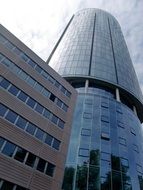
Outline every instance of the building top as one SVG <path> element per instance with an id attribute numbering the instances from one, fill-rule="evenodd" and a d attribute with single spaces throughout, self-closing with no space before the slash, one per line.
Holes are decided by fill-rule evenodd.
<path id="1" fill-rule="evenodd" d="M 122 89 L 129 93 L 133 96 L 143 105 L 143 97 L 133 65 L 122 33 L 121 28 L 116 19 L 110 14 L 106 12 L 99 9 L 86 9 L 78 12 L 73 16 L 68 24 L 61 37 L 54 49 L 48 60 L 49 65 L 55 69 L 61 75 L 66 78 L 89 78 L 108 83 L 114 86 Z"/>

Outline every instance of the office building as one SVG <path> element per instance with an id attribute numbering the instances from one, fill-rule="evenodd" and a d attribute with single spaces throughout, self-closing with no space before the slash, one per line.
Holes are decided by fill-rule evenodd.
<path id="1" fill-rule="evenodd" d="M 86 9 L 78 12 L 72 17 L 52 52 L 47 62 L 52 67 L 72 85 L 78 92 L 78 96 L 73 120 L 72 129 L 66 164 L 65 173 L 62 189 L 67 190 L 143 190 L 143 140 L 141 124 L 143 121 L 143 98 L 131 59 L 120 27 L 116 19 L 111 15 L 104 11 L 96 9 Z"/>
<path id="2" fill-rule="evenodd" d="M 70 134 L 72 118 L 76 97 L 76 92 L 72 86 L 68 83 L 52 69 L 42 60 L 19 40 L 1 25 L 0 26 L 0 84 L 1 88 L 0 103 L 0 190 L 59 190 L 61 187 L 64 171 L 64 167 L 66 158 L 68 145 Z"/>

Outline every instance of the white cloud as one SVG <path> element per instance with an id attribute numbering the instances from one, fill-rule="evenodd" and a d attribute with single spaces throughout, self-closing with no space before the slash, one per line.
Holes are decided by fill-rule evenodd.
<path id="1" fill-rule="evenodd" d="M 63 30 L 69 20 L 74 13 L 84 8 L 100 8 L 106 10 L 115 16 L 121 25 L 134 65 L 143 91 L 143 37 L 143 23 L 142 21 L 143 13 L 142 9 L 143 5 L 143 0 L 108 0 L 49 0 L 20 0 L 22 1 L 16 0 L 11 1 L 9 0 L 2 0 L 1 3 L 0 20 L 3 25 L 14 34 L 43 59 L 47 60 L 48 56 Z"/>

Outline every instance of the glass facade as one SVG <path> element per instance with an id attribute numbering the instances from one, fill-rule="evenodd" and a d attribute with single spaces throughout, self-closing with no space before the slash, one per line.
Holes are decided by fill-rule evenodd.
<path id="1" fill-rule="evenodd" d="M 140 122 L 132 110 L 122 103 L 116 101 L 113 94 L 110 94 L 104 90 L 91 88 L 89 87 L 84 94 L 85 88 L 81 88 L 77 89 L 79 93 L 74 116 L 73 121 L 73 125 L 65 171 L 65 175 L 63 183 L 63 189 L 66 190 L 142 190 L 143 186 L 143 149 L 142 145 L 143 141 Z"/>
<path id="2" fill-rule="evenodd" d="M 120 27 L 117 21 L 113 16 L 106 12 L 98 9 L 85 9 L 75 14 L 63 34 L 48 60 L 49 65 L 55 69 L 59 73 L 78 91 L 78 97 L 74 115 L 71 135 L 67 158 L 63 183 L 62 190 L 143 190 L 143 137 L 141 125 L 143 112 L 143 98 L 126 44 Z"/>

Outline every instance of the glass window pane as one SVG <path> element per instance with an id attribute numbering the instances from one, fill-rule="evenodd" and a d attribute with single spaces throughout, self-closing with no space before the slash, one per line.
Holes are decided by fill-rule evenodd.
<path id="1" fill-rule="evenodd" d="M 40 66 L 36 65 L 35 70 L 39 73 L 41 73 L 42 72 L 42 68 Z"/>
<path id="2" fill-rule="evenodd" d="M 16 147 L 15 145 L 9 142 L 6 142 L 6 143 L 2 151 L 2 153 L 10 157 L 12 157 L 13 154 Z"/>
<path id="3" fill-rule="evenodd" d="M 56 124 L 57 124 L 58 120 L 58 117 L 54 115 L 52 115 L 52 117 L 51 121 Z"/>
<path id="4" fill-rule="evenodd" d="M 65 95 L 66 91 L 66 90 L 62 85 L 61 90 Z"/>
<path id="5" fill-rule="evenodd" d="M 14 112 L 10 110 L 9 110 L 5 118 L 9 121 L 13 123 L 14 123 L 18 115 Z"/>
<path id="6" fill-rule="evenodd" d="M 21 70 L 22 71 L 18 73 L 20 78 L 23 80 L 25 80 L 29 77 L 28 76 L 25 72 Z"/>
<path id="7" fill-rule="evenodd" d="M 0 43 L 4 43 L 3 44 L 7 41 L 1 34 L 0 36 Z"/>
<path id="8" fill-rule="evenodd" d="M 44 71 L 42 71 L 42 76 L 46 79 L 48 79 L 49 76 L 48 73 L 47 73 Z"/>
<path id="9" fill-rule="evenodd" d="M 68 106 L 64 104 L 63 105 L 62 109 L 66 112 L 67 112 L 68 108 Z"/>
<path id="10" fill-rule="evenodd" d="M 54 102 L 56 97 L 54 94 L 51 94 L 49 98 L 50 100 Z"/>
<path id="11" fill-rule="evenodd" d="M 9 90 L 8 91 L 15 96 L 18 94 L 19 90 L 18 88 L 13 85 L 9 88 Z"/>
<path id="12" fill-rule="evenodd" d="M 49 91 L 43 88 L 42 93 L 45 97 L 49 97 L 50 93 Z"/>
<path id="13" fill-rule="evenodd" d="M 8 107 L 3 106 L 5 105 L 0 104 L 0 116 L 2 116 L 3 117 L 8 109 L 6 108 Z"/>
<path id="14" fill-rule="evenodd" d="M 10 83 L 8 80 L 4 79 L 3 78 L 0 84 L 0 86 L 4 88 L 5 89 L 7 89 L 9 87 Z"/>
<path id="15" fill-rule="evenodd" d="M 26 161 L 25 164 L 31 167 L 33 167 L 36 159 L 36 156 L 31 153 L 29 153 Z"/>
<path id="16" fill-rule="evenodd" d="M 60 145 L 60 141 L 56 139 L 54 139 L 52 147 L 56 149 L 57 150 L 59 150 Z"/>
<path id="17" fill-rule="evenodd" d="M 44 107 L 39 104 L 38 102 L 35 108 L 35 109 L 38 113 L 42 114 Z"/>
<path id="18" fill-rule="evenodd" d="M 34 87 L 34 86 L 36 82 L 33 78 L 29 77 L 28 78 L 26 82 L 31 86 Z"/>
<path id="19" fill-rule="evenodd" d="M 54 173 L 55 165 L 54 165 L 50 163 L 49 162 L 46 170 L 46 174 L 52 177 L 53 177 Z"/>
<path id="20" fill-rule="evenodd" d="M 88 157 L 89 155 L 89 149 L 84 149 L 80 148 L 79 151 L 79 156 Z"/>
<path id="21" fill-rule="evenodd" d="M 16 126 L 17 126 L 22 129 L 25 129 L 25 125 L 26 127 L 27 122 L 23 117 L 19 116 L 17 122 L 16 121 Z"/>
<path id="22" fill-rule="evenodd" d="M 2 60 L 2 62 L 5 66 L 10 67 L 12 63 L 11 62 L 11 61 L 6 58 Z"/>
<path id="23" fill-rule="evenodd" d="M 7 41 L 5 44 L 6 47 L 11 50 L 15 47 L 11 42 Z"/>
<path id="24" fill-rule="evenodd" d="M 32 67 L 34 68 L 36 64 L 33 60 L 29 59 L 28 64 Z"/>
<path id="25" fill-rule="evenodd" d="M 1 190 L 13 190 L 14 184 L 13 184 L 10 182 L 4 181 L 2 185 Z"/>
<path id="26" fill-rule="evenodd" d="M 57 103 L 58 107 L 60 107 L 61 109 L 62 105 L 62 101 L 58 99 L 56 105 Z"/>
<path id="27" fill-rule="evenodd" d="M 42 171 L 40 172 L 44 172 L 45 167 L 46 163 L 46 161 L 40 158 L 37 166 L 37 170 Z"/>
<path id="28" fill-rule="evenodd" d="M 36 126 L 30 123 L 28 123 L 26 130 L 29 134 L 34 135 L 36 128 Z"/>
<path id="29" fill-rule="evenodd" d="M 34 108 L 34 107 L 36 103 L 36 101 L 32 98 L 29 97 L 26 103 L 28 105 L 32 108 Z"/>
<path id="30" fill-rule="evenodd" d="M 17 161 L 23 162 L 25 158 L 27 151 L 22 148 L 18 147 L 18 148 L 14 157 L 14 159 L 19 160 Z"/>
<path id="31" fill-rule="evenodd" d="M 81 135 L 86 136 L 90 136 L 91 134 L 91 130 L 89 129 L 85 129 L 83 128 L 81 132 Z"/>
<path id="32" fill-rule="evenodd" d="M 22 54 L 21 53 L 21 50 L 16 47 L 15 48 L 14 50 L 13 48 L 13 52 L 18 55 Z"/>
<path id="33" fill-rule="evenodd" d="M 29 59 L 29 58 L 26 54 L 22 52 L 20 55 L 20 56 L 26 63 Z"/>
<path id="34" fill-rule="evenodd" d="M 51 146 L 53 138 L 51 135 L 47 134 L 45 139 L 45 143 Z"/>
<path id="35" fill-rule="evenodd" d="M 36 84 L 34 87 L 38 92 L 41 92 L 43 90 L 43 86 L 41 84 L 37 83 Z"/>
<path id="36" fill-rule="evenodd" d="M 40 129 L 37 129 L 35 136 L 36 137 L 40 140 L 42 141 L 45 133 L 43 133 L 45 132 Z"/>
<path id="37" fill-rule="evenodd" d="M 25 93 L 21 91 L 18 96 L 18 97 L 21 101 L 26 102 L 26 101 L 28 97 Z"/>
<path id="38" fill-rule="evenodd" d="M 45 108 L 43 115 L 44 117 L 49 118 L 50 118 L 50 111 L 49 111 L 46 109 Z"/>
<path id="39" fill-rule="evenodd" d="M 63 121 L 59 119 L 58 125 L 62 130 L 64 127 L 64 123 L 65 125 L 64 121 Z"/>

